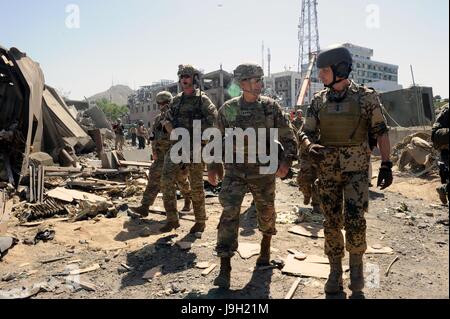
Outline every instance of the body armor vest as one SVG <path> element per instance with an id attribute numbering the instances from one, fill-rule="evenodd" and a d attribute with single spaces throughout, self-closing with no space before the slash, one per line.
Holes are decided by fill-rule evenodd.
<path id="1" fill-rule="evenodd" d="M 270 138 L 270 128 L 274 128 L 275 121 L 273 112 L 269 109 L 270 103 L 267 101 L 258 100 L 257 102 L 243 106 L 243 102 L 241 98 L 240 100 L 236 102 L 234 109 L 235 114 L 234 114 L 227 119 L 230 128 L 241 128 L 245 132 L 246 129 L 251 128 L 255 130 L 258 139 L 258 129 L 262 128 L 266 128 L 266 139 Z M 243 152 L 247 160 L 248 151 L 247 138 L 243 150 L 237 150 L 235 144 L 235 152 Z M 258 140 L 255 142 L 258 143 Z"/>
<path id="2" fill-rule="evenodd" d="M 362 111 L 361 104 L 359 100 L 359 94 L 355 94 L 347 97 L 342 102 L 333 102 L 327 101 L 321 109 L 319 113 L 321 131 L 320 144 L 324 146 L 335 147 L 345 147 L 358 146 L 368 141 L 368 123 L 362 115 Z"/>

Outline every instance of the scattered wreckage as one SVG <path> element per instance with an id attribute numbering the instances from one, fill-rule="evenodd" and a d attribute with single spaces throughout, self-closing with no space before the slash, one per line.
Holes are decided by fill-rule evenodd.
<path id="1" fill-rule="evenodd" d="M 147 177 L 144 169 L 150 166 L 150 155 L 131 151 L 126 154 L 110 151 L 114 135 L 111 131 L 111 126 L 102 110 L 95 106 L 77 115 L 75 107 L 69 107 L 55 89 L 45 84 L 44 75 L 38 63 L 16 48 L 6 49 L 0 46 L 0 136 L 0 236 L 6 233 L 8 221 L 13 213 L 24 223 L 57 216 L 64 216 L 74 221 L 93 217 L 101 213 L 112 218 L 125 208 L 122 199 L 143 191 Z"/>

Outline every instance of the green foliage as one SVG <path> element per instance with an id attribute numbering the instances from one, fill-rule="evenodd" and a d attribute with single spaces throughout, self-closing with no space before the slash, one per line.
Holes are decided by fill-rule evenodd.
<path id="1" fill-rule="evenodd" d="M 108 119 L 112 121 L 116 121 L 117 119 L 121 118 L 129 112 L 127 111 L 129 111 L 127 106 L 120 106 L 107 100 L 107 99 L 104 98 L 95 102 L 100 109 L 102 109 L 105 114 L 108 118 Z"/>

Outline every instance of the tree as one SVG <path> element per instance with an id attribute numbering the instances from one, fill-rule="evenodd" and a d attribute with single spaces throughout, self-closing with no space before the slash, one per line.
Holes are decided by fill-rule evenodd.
<path id="1" fill-rule="evenodd" d="M 103 99 L 96 101 L 97 106 L 103 111 L 108 118 L 108 119 L 112 121 L 116 121 L 117 119 L 121 118 L 128 113 L 129 109 L 125 106 L 120 106 L 107 100 L 107 99 L 103 98 Z"/>

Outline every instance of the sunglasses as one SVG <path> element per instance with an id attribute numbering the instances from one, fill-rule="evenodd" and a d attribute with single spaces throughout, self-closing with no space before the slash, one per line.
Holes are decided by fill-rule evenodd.
<path id="1" fill-rule="evenodd" d="M 242 80 L 245 81 L 249 81 L 253 83 L 259 83 L 263 82 L 263 78 L 250 78 Z"/>
<path id="2" fill-rule="evenodd" d="M 191 78 L 191 76 L 189 75 L 181 75 L 180 78 L 183 79 Z"/>

